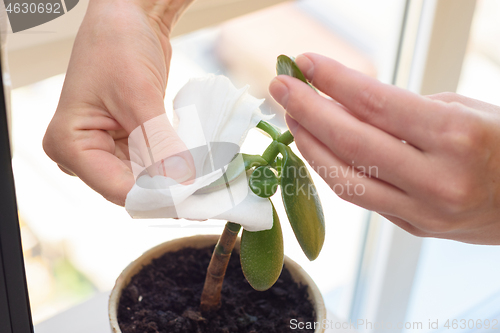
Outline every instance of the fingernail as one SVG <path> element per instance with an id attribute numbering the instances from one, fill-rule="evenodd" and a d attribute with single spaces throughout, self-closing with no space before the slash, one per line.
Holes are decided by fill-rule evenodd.
<path id="1" fill-rule="evenodd" d="M 179 183 L 182 183 L 189 179 L 193 176 L 193 172 L 184 158 L 177 156 L 172 156 L 162 161 L 159 166 L 159 172 L 160 174 L 173 179 Z"/>
<path id="2" fill-rule="evenodd" d="M 295 136 L 295 133 L 299 125 L 297 121 L 294 119 L 288 114 L 285 115 L 285 120 L 288 128 L 292 134 L 293 135 Z"/>
<path id="3" fill-rule="evenodd" d="M 305 75 L 308 80 L 312 79 L 314 72 L 314 65 L 312 61 L 306 56 L 302 54 L 298 56 L 297 56 L 295 60 L 297 64 L 301 70 Z"/>
<path id="4" fill-rule="evenodd" d="M 275 77 L 271 82 L 269 88 L 269 90 L 274 99 L 285 108 L 288 101 L 288 88 L 285 84 L 281 82 L 279 78 Z"/>

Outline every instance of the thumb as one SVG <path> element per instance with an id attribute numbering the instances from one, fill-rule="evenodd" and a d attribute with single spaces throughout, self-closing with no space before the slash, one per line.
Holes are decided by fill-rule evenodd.
<path id="1" fill-rule="evenodd" d="M 128 141 L 130 157 L 134 174 L 136 178 L 146 170 L 150 176 L 161 175 L 171 178 L 180 183 L 194 179 L 196 175 L 193 158 L 183 141 L 179 137 L 171 125 L 165 112 L 152 118 L 139 125 L 130 133 Z"/>

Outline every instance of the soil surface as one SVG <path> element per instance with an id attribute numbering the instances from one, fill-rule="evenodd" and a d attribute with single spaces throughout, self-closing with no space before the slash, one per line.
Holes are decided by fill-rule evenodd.
<path id="1" fill-rule="evenodd" d="M 202 249 L 186 248 L 174 253 L 167 253 L 142 269 L 122 292 L 118 312 L 118 319 L 122 333 L 175 333 L 179 332 L 200 333 L 233 333 L 314 332 L 314 330 L 291 329 L 290 320 L 295 319 L 299 322 L 314 322 L 315 316 L 312 305 L 307 299 L 306 286 L 300 286 L 294 282 L 285 266 L 279 279 L 271 289 L 263 292 L 255 291 L 247 282 L 242 272 L 238 254 L 233 252 L 227 271 L 222 291 L 222 306 L 216 313 L 199 313 L 199 304 L 207 267 L 214 247 Z"/>

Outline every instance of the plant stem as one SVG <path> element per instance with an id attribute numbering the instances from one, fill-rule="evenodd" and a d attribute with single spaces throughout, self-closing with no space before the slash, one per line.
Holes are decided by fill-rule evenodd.
<path id="1" fill-rule="evenodd" d="M 290 131 L 288 130 L 281 134 L 279 138 L 278 137 L 278 142 L 282 143 L 286 145 L 287 145 L 291 144 L 294 140 L 294 138 Z"/>
<path id="2" fill-rule="evenodd" d="M 221 291 L 226 271 L 232 251 L 235 245 L 236 240 L 241 227 L 238 223 L 227 222 L 223 231 L 216 245 L 210 262 L 208 268 L 205 282 L 201 297 L 200 311 L 207 312 L 215 311 L 220 308 L 221 302 Z"/>
<path id="3" fill-rule="evenodd" d="M 244 160 L 245 170 L 246 170 L 250 169 L 254 167 L 258 167 L 263 165 L 267 165 L 268 163 L 262 156 L 258 155 L 256 155 L 242 154 L 243 160 Z"/>
<path id="4" fill-rule="evenodd" d="M 262 156 L 269 164 L 272 164 L 274 161 L 279 152 L 278 147 L 279 142 L 275 140 L 269 145 L 263 153 Z"/>
<path id="5" fill-rule="evenodd" d="M 256 127 L 262 130 L 270 135 L 270 136 L 273 140 L 277 140 L 278 139 L 280 135 L 280 131 L 279 131 L 272 125 L 262 120 L 262 121 L 259 122 Z"/>

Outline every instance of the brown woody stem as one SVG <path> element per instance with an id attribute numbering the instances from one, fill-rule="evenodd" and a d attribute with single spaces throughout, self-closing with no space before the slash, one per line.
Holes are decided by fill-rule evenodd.
<path id="1" fill-rule="evenodd" d="M 224 278 L 231 254 L 236 242 L 237 237 L 241 227 L 238 223 L 227 222 L 223 232 L 216 245 L 210 262 L 208 268 L 205 282 L 201 297 L 200 311 L 209 312 L 219 310 L 221 303 L 221 292 Z"/>

